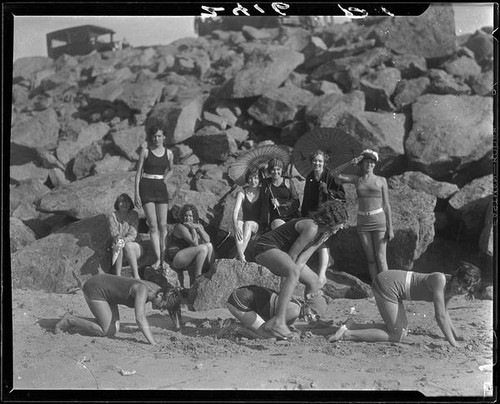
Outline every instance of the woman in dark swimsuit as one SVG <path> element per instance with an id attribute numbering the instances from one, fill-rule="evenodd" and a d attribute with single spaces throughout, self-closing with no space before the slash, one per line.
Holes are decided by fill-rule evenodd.
<path id="1" fill-rule="evenodd" d="M 169 149 L 165 148 L 163 144 L 165 137 L 162 129 L 156 128 L 150 132 L 148 139 L 148 148 L 143 148 L 140 154 L 137 169 L 135 180 L 135 204 L 137 208 L 143 207 L 145 212 L 149 228 L 150 239 L 157 259 L 153 266 L 155 268 L 159 268 L 163 263 L 167 232 L 167 220 L 169 196 L 166 186 L 166 181 L 172 174 L 173 158 L 173 154 Z"/>
<path id="2" fill-rule="evenodd" d="M 330 343 L 341 339 L 355 341 L 378 342 L 399 342 L 407 333 L 408 321 L 406 317 L 403 301 L 407 300 L 433 302 L 436 322 L 442 331 L 445 337 L 452 346 L 457 347 L 457 342 L 463 339 L 457 332 L 448 313 L 448 305 L 452 297 L 463 294 L 472 295 L 476 287 L 481 281 L 480 269 L 469 263 L 461 261 L 453 276 L 439 272 L 427 273 L 418 273 L 409 271 L 391 270 L 379 273 L 372 284 L 372 288 L 379 312 L 385 324 L 356 324 L 350 319 L 338 329 L 336 333 L 329 338 Z"/>
<path id="3" fill-rule="evenodd" d="M 261 219 L 261 191 L 259 186 L 260 182 L 258 169 L 248 170 L 245 175 L 245 179 L 248 186 L 238 192 L 233 212 L 233 224 L 239 261 L 247 262 L 244 254 L 250 240 L 251 236 L 259 231 L 259 223 Z M 241 210 L 243 214 L 243 218 L 239 220 L 239 214 Z"/>
<path id="4" fill-rule="evenodd" d="M 92 336 L 102 336 L 113 337 L 120 329 L 118 305 L 124 305 L 134 309 L 137 324 L 149 343 L 155 345 L 155 341 L 152 335 L 145 313 L 145 304 L 151 301 L 153 309 L 162 310 L 168 310 L 170 317 L 174 323 L 177 330 L 180 326 L 181 315 L 180 306 L 180 290 L 169 284 L 165 289 L 152 282 L 127 278 L 109 274 L 98 274 L 88 280 L 83 287 L 84 296 L 89 307 L 97 321 L 92 321 L 74 316 L 68 313 L 56 324 L 54 332 L 58 333 L 73 327 Z"/>
<path id="5" fill-rule="evenodd" d="M 277 275 L 283 278 L 282 282 L 275 316 L 265 323 L 264 329 L 277 337 L 286 338 L 292 334 L 286 323 L 286 310 L 298 281 L 305 285 L 305 302 L 306 306 L 315 299 L 324 298 L 320 292 L 320 283 L 318 275 L 307 266 L 307 262 L 313 253 L 332 235 L 342 228 L 347 221 L 348 215 L 345 204 L 338 200 L 333 200 L 323 204 L 307 218 L 294 219 L 282 225 L 273 231 L 263 234 L 258 240 L 254 248 L 256 262 L 264 266 Z"/>
<path id="6" fill-rule="evenodd" d="M 214 251 L 213 246 L 210 241 L 210 237 L 203 227 L 198 221 L 198 212 L 195 206 L 190 204 L 185 204 L 181 209 L 180 215 L 182 222 L 176 224 L 171 232 L 167 253 L 173 269 L 180 272 L 179 276 L 181 284 L 183 284 L 183 270 L 190 270 L 191 286 L 198 277 L 202 275 L 203 270 L 212 267 L 214 260 Z"/>
<path id="7" fill-rule="evenodd" d="M 360 155 L 349 162 L 338 167 L 332 171 L 333 176 L 343 182 L 355 184 L 358 201 L 357 230 L 364 250 L 367 257 L 369 272 L 373 282 L 377 273 L 388 270 L 386 254 L 387 243 L 394 238 L 391 209 L 389 201 L 387 182 L 385 178 L 375 175 L 373 171 L 375 166 L 379 159 L 377 152 L 366 148 Z M 341 174 L 349 164 L 361 165 L 362 176 Z"/>

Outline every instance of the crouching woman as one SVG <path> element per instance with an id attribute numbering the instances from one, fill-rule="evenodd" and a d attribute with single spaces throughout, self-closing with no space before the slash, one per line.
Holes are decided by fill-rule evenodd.
<path id="1" fill-rule="evenodd" d="M 153 309 L 162 311 L 166 309 L 176 328 L 179 328 L 181 315 L 180 308 L 180 294 L 178 289 L 170 285 L 164 289 L 152 282 L 116 276 L 109 274 L 98 274 L 89 279 L 82 288 L 87 303 L 96 321 L 89 320 L 71 315 L 67 312 L 56 325 L 54 330 L 55 334 L 73 328 L 90 335 L 102 337 L 113 337 L 120 329 L 118 304 L 134 308 L 137 325 L 147 340 L 152 345 L 156 344 L 150 329 L 145 313 L 146 303 L 151 302 Z"/>
<path id="2" fill-rule="evenodd" d="M 381 316 L 385 324 L 356 324 L 350 319 L 338 329 L 336 333 L 329 338 L 330 343 L 342 339 L 347 340 L 373 342 L 399 342 L 402 336 L 406 334 L 408 325 L 403 300 L 409 300 L 433 302 L 434 306 L 436 322 L 447 340 L 453 347 L 457 347 L 457 340 L 462 340 L 452 322 L 447 309 L 452 297 L 463 294 L 472 295 L 476 287 L 481 281 L 480 269 L 469 263 L 461 261 L 453 275 L 446 275 L 440 272 L 435 272 L 427 274 L 408 271 L 396 270 L 383 271 L 376 276 L 372 284 L 372 290 Z"/>

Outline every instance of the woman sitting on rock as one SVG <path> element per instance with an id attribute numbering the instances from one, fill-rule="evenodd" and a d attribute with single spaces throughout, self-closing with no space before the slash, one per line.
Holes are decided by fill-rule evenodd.
<path id="1" fill-rule="evenodd" d="M 355 341 L 378 342 L 399 342 L 407 333 L 408 323 L 403 302 L 405 300 L 433 302 L 434 306 L 436 322 L 450 344 L 456 348 L 458 341 L 462 340 L 452 322 L 447 309 L 451 298 L 457 295 L 465 294 L 472 295 L 476 287 L 481 282 L 481 274 L 479 268 L 467 262 L 461 262 L 453 275 L 446 275 L 440 272 L 435 272 L 427 274 L 408 271 L 396 270 L 385 271 L 377 275 L 372 284 L 373 293 L 384 324 L 355 324 L 351 318 L 334 333 L 329 339 L 330 343 L 341 339 Z"/>
<path id="2" fill-rule="evenodd" d="M 138 234 L 139 214 L 133 209 L 134 205 L 132 200 L 128 194 L 124 193 L 118 196 L 114 204 L 114 212 L 108 215 L 108 219 L 109 227 L 112 239 L 112 250 L 114 262 L 113 264 L 116 275 L 120 276 L 122 268 L 123 258 L 124 255 L 131 267 L 134 279 L 140 279 L 138 273 L 138 259 L 142 256 L 143 252 L 141 246 L 136 240 Z"/>
<path id="3" fill-rule="evenodd" d="M 210 237 L 200 223 L 197 208 L 191 204 L 186 204 L 181 208 L 180 215 L 182 222 L 176 224 L 170 234 L 167 252 L 171 265 L 173 269 L 180 272 L 179 279 L 183 286 L 183 276 L 182 271 L 186 270 L 190 270 L 191 286 L 198 277 L 202 275 L 204 269 L 211 268 L 215 259 L 213 246 L 210 241 Z"/>
<path id="4" fill-rule="evenodd" d="M 290 221 L 270 232 L 264 234 L 257 240 L 254 250 L 256 262 L 264 266 L 277 275 L 283 277 L 275 315 L 262 327 L 276 337 L 286 338 L 293 335 L 286 324 L 286 311 L 298 281 L 305 285 L 306 305 L 315 299 L 324 298 L 319 290 L 321 286 L 318 275 L 307 266 L 307 262 L 313 253 L 332 235 L 342 228 L 347 221 L 348 215 L 345 204 L 338 200 L 333 200 L 320 205 L 317 211 L 310 213 L 309 217 L 295 219 Z"/>
<path id="5" fill-rule="evenodd" d="M 283 177 L 283 171 L 285 167 L 283 160 L 276 158 L 270 160 L 267 167 L 267 171 L 271 178 L 264 178 L 261 188 L 263 194 L 262 213 L 262 218 L 261 222 L 266 224 L 270 230 L 274 230 L 279 226 L 295 218 L 300 217 L 299 207 L 300 205 L 300 200 L 292 179 L 287 177 Z"/>
<path id="6" fill-rule="evenodd" d="M 252 235 L 259 231 L 259 223 L 261 219 L 261 191 L 259 186 L 260 182 L 259 173 L 258 169 L 255 169 L 246 171 L 245 178 L 247 186 L 237 193 L 236 201 L 233 212 L 233 222 L 238 258 L 241 261 L 246 262 L 245 251 Z M 239 214 L 242 210 L 242 219 L 239 219 Z"/>
<path id="7" fill-rule="evenodd" d="M 177 330 L 180 326 L 181 313 L 180 308 L 180 290 L 170 285 L 164 289 L 152 282 L 121 277 L 109 274 L 98 274 L 89 279 L 82 288 L 87 304 L 97 321 L 92 321 L 66 313 L 56 325 L 54 330 L 55 334 L 73 328 L 93 336 L 102 336 L 113 337 L 119 330 L 120 326 L 118 305 L 123 305 L 135 309 L 135 315 L 137 324 L 147 340 L 152 345 L 156 344 L 150 329 L 145 313 L 145 304 L 151 301 L 153 309 L 164 311 L 166 308 Z"/>

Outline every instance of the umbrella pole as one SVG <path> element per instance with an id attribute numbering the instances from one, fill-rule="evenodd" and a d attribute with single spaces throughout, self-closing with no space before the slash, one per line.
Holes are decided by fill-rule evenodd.
<path id="1" fill-rule="evenodd" d="M 270 183 L 268 181 L 267 186 L 268 188 L 272 199 L 275 199 L 272 191 Z M 275 206 L 277 207 L 273 207 L 277 210 L 279 216 L 281 216 L 281 214 L 279 210 L 279 207 Z"/>

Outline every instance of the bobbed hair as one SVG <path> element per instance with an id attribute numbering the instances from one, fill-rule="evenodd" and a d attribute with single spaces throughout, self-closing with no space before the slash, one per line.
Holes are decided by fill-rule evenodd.
<path id="1" fill-rule="evenodd" d="M 159 131 L 160 131 L 164 134 L 164 129 L 158 126 L 152 126 L 149 130 L 147 134 L 147 135 L 146 139 L 149 145 L 151 143 L 151 139 L 154 134 Z"/>
<path id="2" fill-rule="evenodd" d="M 330 157 L 328 153 L 324 152 L 323 150 L 317 149 L 317 150 L 310 154 L 309 159 L 311 163 L 316 157 L 321 155 L 323 158 L 325 162 L 329 160 Z"/>
<path id="3" fill-rule="evenodd" d="M 250 177 L 255 176 L 257 176 L 259 179 L 260 181 L 260 173 L 258 168 L 251 168 L 247 170 L 245 174 L 245 182 L 248 183 Z"/>
<path id="4" fill-rule="evenodd" d="M 348 213 L 345 201 L 339 199 L 336 199 L 325 202 L 319 206 L 317 210 L 310 213 L 309 216 L 316 223 L 319 225 L 323 225 L 330 226 L 340 225 L 347 222 L 348 218 Z"/>
<path id="5" fill-rule="evenodd" d="M 273 158 L 268 162 L 267 169 L 268 173 L 270 173 L 273 168 L 277 166 L 283 169 L 285 165 L 283 160 L 279 158 Z"/>
<path id="6" fill-rule="evenodd" d="M 460 261 L 454 274 L 453 275 L 457 280 L 458 282 L 469 290 L 468 295 L 472 296 L 477 287 L 481 281 L 481 272 L 479 268 L 472 264 L 465 261 Z"/>
<path id="7" fill-rule="evenodd" d="M 120 201 L 125 201 L 129 203 L 129 211 L 133 209 L 134 208 L 134 204 L 131 198 L 128 194 L 124 193 L 121 193 L 116 199 L 114 203 L 114 209 L 117 210 L 119 209 L 119 205 L 118 207 Z"/>
<path id="8" fill-rule="evenodd" d="M 193 221 L 197 224 L 199 220 L 199 216 L 198 211 L 195 205 L 191 204 L 186 204 L 182 206 L 179 216 L 180 216 L 180 220 L 182 221 L 184 216 L 186 213 L 186 212 L 191 211 L 193 214 Z"/>

